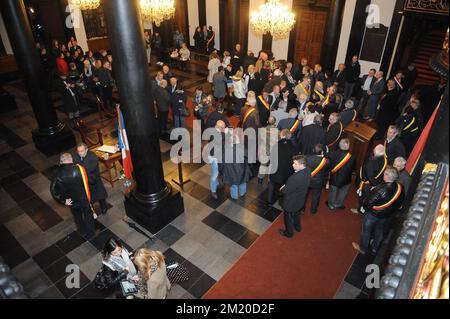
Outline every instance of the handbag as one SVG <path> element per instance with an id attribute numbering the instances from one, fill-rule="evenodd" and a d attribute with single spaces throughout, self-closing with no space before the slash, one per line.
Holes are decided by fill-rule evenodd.
<path id="1" fill-rule="evenodd" d="M 175 262 L 171 262 L 173 263 L 167 263 L 166 269 L 167 273 L 167 276 L 172 286 L 189 280 L 189 273 L 187 269 L 183 266 L 182 266 Z"/>
<path id="2" fill-rule="evenodd" d="M 184 104 L 181 110 L 181 115 L 184 117 L 189 117 L 190 115 L 190 111 Z"/>

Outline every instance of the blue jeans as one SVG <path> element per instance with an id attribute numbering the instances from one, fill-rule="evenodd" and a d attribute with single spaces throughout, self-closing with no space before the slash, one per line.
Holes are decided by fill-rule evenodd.
<path id="1" fill-rule="evenodd" d="M 185 117 L 182 117 L 184 116 L 174 114 L 174 122 L 173 124 L 175 128 L 184 128 L 185 126 Z"/>
<path id="2" fill-rule="evenodd" d="M 237 200 L 239 197 L 240 196 L 245 196 L 245 195 L 247 192 L 247 185 L 245 182 L 244 184 L 238 185 L 232 185 L 230 189 L 230 194 L 232 198 Z"/>
<path id="3" fill-rule="evenodd" d="M 209 162 L 210 160 L 211 170 L 210 184 L 211 192 L 216 194 L 219 183 L 218 179 L 219 175 L 219 170 L 218 161 L 217 159 L 212 157 L 208 157 Z"/>
<path id="4" fill-rule="evenodd" d="M 368 213 L 366 213 L 364 219 L 361 237 L 360 242 L 360 248 L 362 253 L 367 253 L 369 249 L 371 237 L 373 232 L 373 236 L 374 242 L 373 240 L 372 250 L 374 253 L 378 251 L 382 242 L 384 233 L 384 229 L 387 219 L 382 219 L 375 217 Z"/>

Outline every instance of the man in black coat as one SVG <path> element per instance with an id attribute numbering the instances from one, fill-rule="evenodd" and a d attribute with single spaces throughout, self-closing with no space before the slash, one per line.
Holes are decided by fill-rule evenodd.
<path id="1" fill-rule="evenodd" d="M 99 160 L 96 154 L 92 152 L 88 149 L 87 145 L 82 143 L 77 146 L 77 152 L 73 156 L 74 164 L 82 165 L 85 169 L 88 177 L 90 190 L 91 194 L 91 203 L 94 204 L 98 201 L 100 204 L 102 214 L 106 214 L 108 210 L 106 200 L 108 195 L 100 175 Z"/>
<path id="2" fill-rule="evenodd" d="M 320 144 L 315 146 L 315 154 L 306 156 L 307 162 L 307 166 L 311 172 L 311 181 L 309 191 L 312 197 L 311 212 L 313 215 L 317 214 L 318 208 L 319 207 L 321 194 L 323 189 L 326 184 L 330 168 L 330 162 L 328 158 L 324 157 L 324 146 Z"/>
<path id="3" fill-rule="evenodd" d="M 93 238 L 95 234 L 95 222 L 88 195 L 88 193 L 83 180 L 83 174 L 85 174 L 85 169 L 81 166 L 77 166 L 73 164 L 73 159 L 71 154 L 66 153 L 61 155 L 59 168 L 55 173 L 51 182 L 50 191 L 54 199 L 60 203 L 69 207 L 70 207 L 72 213 L 79 232 L 86 238 Z"/>
<path id="4" fill-rule="evenodd" d="M 393 164 L 396 158 L 401 157 L 406 158 L 406 153 L 405 148 L 403 144 L 399 138 L 399 134 L 400 132 L 398 127 L 393 125 L 391 126 L 390 126 L 388 130 L 387 135 L 385 142 L 386 156 L 387 156 L 389 165 Z"/>
<path id="5" fill-rule="evenodd" d="M 382 242 L 386 224 L 391 216 L 401 207 L 404 199 L 404 194 L 403 187 L 397 182 L 398 178 L 398 173 L 396 169 L 392 167 L 386 169 L 383 178 L 384 182 L 371 190 L 371 191 L 366 197 L 363 202 L 363 213 L 365 214 L 362 233 L 361 235 L 360 244 L 353 243 L 353 247 L 363 255 L 365 255 L 369 250 L 371 240 L 373 233 L 372 253 L 376 255 Z"/>
<path id="6" fill-rule="evenodd" d="M 331 188 L 328 202 L 327 204 L 330 210 L 342 210 L 346 209 L 344 204 L 352 182 L 352 175 L 355 169 L 356 163 L 356 158 L 349 152 L 350 148 L 350 141 L 347 139 L 342 139 L 339 144 L 339 150 L 332 152 L 328 154 L 331 164 L 331 173 L 330 184 Z"/>
<path id="7" fill-rule="evenodd" d="M 222 121 L 225 123 L 226 127 L 230 127 L 230 124 L 227 118 L 223 113 L 224 113 L 224 109 L 222 105 L 217 105 L 215 110 L 209 114 L 206 118 L 206 128 L 214 128 L 216 125 L 218 121 Z"/>
<path id="8" fill-rule="evenodd" d="M 314 119 L 314 124 L 304 127 L 300 136 L 299 143 L 299 147 L 301 154 L 306 155 L 314 155 L 314 148 L 316 144 L 326 145 L 326 133 L 322 125 L 322 116 L 318 115 Z"/>
<path id="9" fill-rule="evenodd" d="M 346 100 L 352 97 L 353 95 L 355 86 L 358 81 L 361 74 L 361 66 L 358 60 L 359 60 L 358 56 L 356 54 L 352 59 L 351 63 L 349 63 L 346 67 L 346 78 L 344 94 L 344 99 Z"/>
<path id="10" fill-rule="evenodd" d="M 268 194 L 268 201 L 271 205 L 275 203 L 275 193 L 285 184 L 288 179 L 294 172 L 292 166 L 292 159 L 296 154 L 296 148 L 291 139 L 292 135 L 289 130 L 283 130 L 280 134 L 280 141 L 274 146 L 270 152 L 271 156 L 277 156 L 278 160 L 278 168 L 274 174 L 270 175 L 269 179 Z"/>
<path id="11" fill-rule="evenodd" d="M 332 80 L 334 84 L 337 88 L 337 91 L 340 93 L 344 93 L 345 86 L 346 80 L 346 68 L 345 64 L 340 64 L 338 68 L 339 69 L 335 71 L 333 75 Z"/>
<path id="12" fill-rule="evenodd" d="M 333 151 L 337 150 L 339 143 L 344 132 L 344 126 L 341 121 L 339 113 L 332 113 L 330 116 L 329 121 L 330 123 L 326 133 L 326 144 L 328 151 Z"/>
<path id="13" fill-rule="evenodd" d="M 166 80 L 161 80 L 161 83 L 155 88 L 154 95 L 155 101 L 158 109 L 159 115 L 160 130 L 160 134 L 168 131 L 167 126 L 168 117 L 171 101 L 171 96 L 167 88 L 168 84 Z"/>
<path id="14" fill-rule="evenodd" d="M 353 122 L 357 119 L 358 114 L 356 110 L 354 108 L 355 103 L 354 100 L 350 99 L 345 104 L 345 108 L 340 114 L 341 121 L 344 126 L 344 128 L 346 128 Z"/>
<path id="15" fill-rule="evenodd" d="M 311 172 L 307 165 L 306 157 L 300 155 L 293 157 L 293 168 L 295 173 L 288 180 L 281 190 L 283 194 L 281 205 L 284 211 L 284 218 L 285 228 L 284 230 L 280 229 L 279 232 L 282 236 L 289 238 L 293 238 L 293 231 L 301 232 L 302 229 L 301 224 L 301 213 L 304 208 L 311 179 Z"/>
<path id="16" fill-rule="evenodd" d="M 281 120 L 278 125 L 278 130 L 282 131 L 286 129 L 290 131 L 292 136 L 292 140 L 294 144 L 298 144 L 301 134 L 302 123 L 301 122 L 298 118 L 298 111 L 295 107 L 289 111 L 289 117 L 286 119 Z"/>

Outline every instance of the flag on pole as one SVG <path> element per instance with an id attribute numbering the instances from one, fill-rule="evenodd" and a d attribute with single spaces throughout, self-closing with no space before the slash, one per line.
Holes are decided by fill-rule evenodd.
<path id="1" fill-rule="evenodd" d="M 126 132 L 125 125 L 122 113 L 119 107 L 117 107 L 118 115 L 119 127 L 118 132 L 119 142 L 119 146 L 122 152 L 123 166 L 124 173 L 126 178 L 130 180 L 131 178 L 132 180 L 133 166 L 131 156 L 130 149 Z"/>

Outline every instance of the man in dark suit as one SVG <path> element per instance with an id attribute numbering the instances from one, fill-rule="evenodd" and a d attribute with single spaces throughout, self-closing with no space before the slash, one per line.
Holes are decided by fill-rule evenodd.
<path id="1" fill-rule="evenodd" d="M 356 55 L 352 57 L 352 61 L 346 66 L 346 78 L 344 94 L 344 99 L 346 100 L 352 97 L 353 95 L 355 86 L 358 81 L 361 74 L 361 66 L 359 62 L 359 59 L 357 55 Z"/>
<path id="2" fill-rule="evenodd" d="M 340 117 L 339 113 L 332 113 L 329 118 L 330 125 L 329 126 L 326 133 L 326 144 L 328 151 L 335 151 L 338 147 L 341 138 L 344 132 L 344 127 L 340 119 Z"/>
<path id="3" fill-rule="evenodd" d="M 297 144 L 301 135 L 301 122 L 298 118 L 298 112 L 296 108 L 294 108 L 289 111 L 289 118 L 281 120 L 278 125 L 278 130 L 282 131 L 286 129 L 290 131 L 292 136 L 292 140 L 294 144 Z"/>
<path id="4" fill-rule="evenodd" d="M 369 252 L 370 246 L 372 254 L 376 255 L 383 240 L 386 225 L 389 221 L 390 217 L 401 207 L 405 196 L 403 188 L 399 182 L 398 184 L 398 173 L 396 169 L 392 167 L 388 167 L 384 173 L 383 183 L 373 188 L 363 201 L 363 209 L 364 217 L 363 228 L 360 241 L 361 244 L 353 243 L 354 248 L 363 255 Z M 373 237 L 373 243 L 370 242 Z"/>
<path id="5" fill-rule="evenodd" d="M 304 127 L 300 136 L 299 143 L 299 149 L 301 154 L 306 155 L 314 155 L 314 148 L 316 144 L 326 145 L 326 133 L 322 125 L 322 115 L 317 115 L 314 119 L 314 124 Z"/>
<path id="6" fill-rule="evenodd" d="M 257 105 L 259 116 L 260 121 L 262 126 L 266 126 L 267 124 L 268 118 L 270 117 L 271 109 L 271 104 L 272 106 L 274 100 L 273 96 L 270 95 L 269 91 L 263 90 L 262 95 L 258 96 L 257 101 Z"/>
<path id="7" fill-rule="evenodd" d="M 339 144 L 339 150 L 332 152 L 328 154 L 331 164 L 331 173 L 330 184 L 331 188 L 328 202 L 327 204 L 330 210 L 342 210 L 346 209 L 344 204 L 352 182 L 352 175 L 355 169 L 356 163 L 356 158 L 349 152 L 350 148 L 350 141 L 347 139 L 342 139 Z"/>
<path id="8" fill-rule="evenodd" d="M 344 109 L 340 114 L 341 121 L 344 126 L 344 128 L 346 128 L 353 122 L 357 119 L 358 114 L 356 110 L 354 108 L 355 103 L 353 99 L 349 99 L 345 104 L 345 108 Z"/>
<path id="9" fill-rule="evenodd" d="M 332 80 L 334 84 L 337 88 L 339 93 L 344 93 L 345 86 L 346 80 L 346 68 L 345 64 L 340 64 L 338 68 L 339 69 L 335 71 L 333 75 Z"/>
<path id="10" fill-rule="evenodd" d="M 301 213 L 304 208 L 311 179 L 311 172 L 307 165 L 306 157 L 300 155 L 293 157 L 293 168 L 295 173 L 288 180 L 281 190 L 283 195 L 281 205 L 284 211 L 284 218 L 285 228 L 284 230 L 280 229 L 279 232 L 282 236 L 289 238 L 293 237 L 293 231 L 301 232 L 302 229 L 301 224 Z"/>
<path id="11" fill-rule="evenodd" d="M 77 146 L 76 153 L 73 157 L 74 161 L 74 164 L 82 165 L 85 169 L 88 177 L 89 182 L 89 186 L 91 194 L 91 203 L 94 204 L 97 202 L 100 202 L 101 214 L 107 214 L 108 208 L 106 201 L 108 195 L 100 175 L 99 162 L 97 155 L 89 150 L 86 144 L 81 143 Z"/>
<path id="12" fill-rule="evenodd" d="M 296 154 L 296 148 L 291 139 L 292 135 L 289 130 L 283 130 L 280 134 L 280 140 L 271 150 L 271 156 L 277 156 L 278 160 L 277 159 L 278 165 L 276 172 L 269 177 L 268 196 L 268 203 L 272 205 L 275 203 L 275 195 L 293 173 L 292 164 L 292 159 Z"/>
<path id="13" fill-rule="evenodd" d="M 381 98 L 386 89 L 386 82 L 383 77 L 384 77 L 384 72 L 379 70 L 376 74 L 376 81 L 373 86 L 368 93 L 368 99 L 367 106 L 366 115 L 364 119 L 371 120 L 375 119 L 377 113 L 377 109 Z"/>
<path id="14" fill-rule="evenodd" d="M 209 114 L 206 118 L 206 128 L 213 128 L 216 126 L 217 122 L 221 120 L 222 121 L 224 122 L 226 127 L 230 127 L 230 124 L 227 118 L 223 113 L 224 113 L 224 108 L 220 104 L 216 105 L 215 110 Z"/>
<path id="15" fill-rule="evenodd" d="M 363 76 L 361 83 L 361 88 L 362 94 L 357 108 L 360 113 L 364 114 L 369 96 L 368 93 L 373 87 L 376 81 L 376 76 L 375 78 L 376 71 L 375 69 L 371 69 L 368 74 Z"/>
<path id="16" fill-rule="evenodd" d="M 317 214 L 318 209 L 320 201 L 321 194 L 324 187 L 326 183 L 329 172 L 330 166 L 330 161 L 324 155 L 324 149 L 323 145 L 319 144 L 315 146 L 315 150 L 314 155 L 310 155 L 306 156 L 307 161 L 307 165 L 311 172 L 311 181 L 309 191 L 312 197 L 311 212 L 313 215 Z"/>
<path id="17" fill-rule="evenodd" d="M 61 155 L 60 160 L 60 167 L 55 173 L 51 182 L 50 191 L 54 199 L 60 203 L 69 207 L 70 207 L 75 222 L 78 230 L 85 238 L 93 238 L 95 234 L 95 222 L 88 193 L 89 186 L 84 183 L 83 175 L 87 175 L 83 167 L 74 165 L 73 158 L 71 154 L 66 153 Z"/>
<path id="18" fill-rule="evenodd" d="M 159 85 L 155 88 L 154 95 L 155 101 L 158 109 L 159 115 L 160 130 L 160 134 L 164 133 L 168 131 L 167 126 L 168 116 L 170 107 L 171 99 L 170 94 L 167 89 L 168 84 L 166 80 L 162 80 Z"/>
<path id="19" fill-rule="evenodd" d="M 399 138 L 399 135 L 400 131 L 398 127 L 394 125 L 393 125 L 389 127 L 386 138 L 385 142 L 386 156 L 387 156 L 389 165 L 393 164 L 396 158 L 401 157 L 406 158 L 406 152 L 405 148 L 403 144 Z"/>

